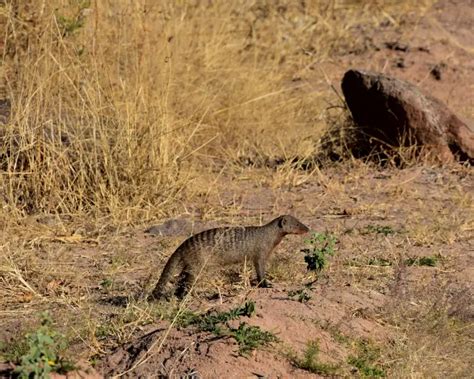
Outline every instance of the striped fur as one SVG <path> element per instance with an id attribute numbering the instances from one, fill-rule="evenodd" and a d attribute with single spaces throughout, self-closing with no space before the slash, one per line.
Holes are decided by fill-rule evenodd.
<path id="1" fill-rule="evenodd" d="M 283 215 L 262 226 L 235 227 L 210 229 L 194 235 L 183 242 L 170 257 L 152 294 L 152 298 L 156 299 L 163 296 L 167 284 L 176 272 L 180 274 L 180 284 L 176 293 L 180 298 L 187 293 L 202 269 L 209 263 L 215 263 L 222 265 L 242 262 L 246 260 L 254 264 L 260 286 L 266 286 L 265 275 L 265 269 L 266 263 L 271 253 L 286 234 L 305 234 L 309 229 L 294 217 L 287 215 Z"/>

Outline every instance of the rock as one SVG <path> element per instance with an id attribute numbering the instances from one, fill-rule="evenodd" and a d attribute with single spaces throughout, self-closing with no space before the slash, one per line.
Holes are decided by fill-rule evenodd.
<path id="1" fill-rule="evenodd" d="M 170 219 L 159 225 L 154 225 L 145 230 L 145 234 L 146 233 L 157 236 L 166 237 L 184 235 L 190 235 L 201 231 L 205 229 L 216 227 L 215 223 L 210 222 L 206 222 L 196 221 L 184 218 L 177 218 L 175 219 Z"/>
<path id="2" fill-rule="evenodd" d="M 189 234 L 192 228 L 192 225 L 190 221 L 186 219 L 178 218 L 180 219 L 171 219 L 164 222 L 163 224 L 151 226 L 151 227 L 145 230 L 145 232 L 153 235 L 162 236 L 172 236 L 176 235 Z"/>
<path id="3" fill-rule="evenodd" d="M 356 157 L 367 156 L 375 152 L 379 153 L 387 149 L 403 146 L 415 146 L 420 147 L 417 151 L 422 157 L 442 162 L 453 161 L 455 156 L 463 160 L 474 160 L 474 132 L 438 99 L 423 93 L 415 85 L 379 73 L 355 70 L 349 70 L 344 75 L 341 86 L 348 106 L 359 129 L 354 144 L 350 147 Z"/>

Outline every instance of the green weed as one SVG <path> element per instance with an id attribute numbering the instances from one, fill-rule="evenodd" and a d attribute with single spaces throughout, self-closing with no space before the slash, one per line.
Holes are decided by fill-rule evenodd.
<path id="1" fill-rule="evenodd" d="M 353 259 L 349 262 L 345 263 L 347 265 L 353 267 L 369 266 L 373 266 L 386 267 L 394 265 L 392 264 L 394 263 L 389 260 L 384 258 L 373 257 L 371 257 L 366 260 L 364 259 Z"/>
<path id="2" fill-rule="evenodd" d="M 290 360 L 295 367 L 308 371 L 315 374 L 326 376 L 335 375 L 338 370 L 337 366 L 325 363 L 319 362 L 318 358 L 319 350 L 319 346 L 318 341 L 309 341 L 302 357 L 299 357 L 293 354 L 290 355 Z"/>
<path id="3" fill-rule="evenodd" d="M 440 260 L 440 256 L 426 256 L 424 257 L 414 258 L 412 257 L 405 260 L 405 264 L 409 266 L 424 266 L 435 267 L 438 263 Z"/>
<path id="4" fill-rule="evenodd" d="M 380 354 L 380 349 L 374 346 L 367 341 L 363 340 L 357 342 L 356 349 L 357 347 L 357 355 L 351 355 L 348 359 L 348 363 L 356 368 L 359 374 L 363 378 L 372 378 L 385 377 L 385 371 L 377 364 Z"/>
<path id="5" fill-rule="evenodd" d="M 393 263 L 389 260 L 384 258 L 370 257 L 367 263 L 369 265 L 386 267 L 387 266 L 391 266 L 392 264 Z"/>
<path id="6" fill-rule="evenodd" d="M 371 225 L 367 225 L 363 230 L 362 228 L 361 234 L 382 234 L 385 236 L 391 235 L 396 233 L 396 231 L 390 226 L 375 225 L 369 224 Z"/>
<path id="7" fill-rule="evenodd" d="M 22 359 L 20 358 L 27 353 L 29 348 L 26 339 L 22 338 L 7 342 L 0 341 L 0 361 L 11 362 L 18 362 Z"/>
<path id="8" fill-rule="evenodd" d="M 309 301 L 312 297 L 306 290 L 307 289 L 302 289 L 291 291 L 288 292 L 288 296 L 298 301 L 298 302 L 305 303 Z"/>
<path id="9" fill-rule="evenodd" d="M 263 330 L 257 326 L 252 326 L 245 323 L 241 323 L 237 329 L 233 328 L 230 329 L 230 333 L 229 335 L 235 339 L 239 345 L 239 352 L 241 355 L 245 355 L 258 348 L 262 346 L 265 346 L 273 342 L 277 341 L 277 337 L 273 333 Z"/>
<path id="10" fill-rule="evenodd" d="M 183 312 L 178 319 L 177 324 L 179 326 L 185 327 L 191 325 L 196 326 L 199 330 L 204 331 L 211 332 L 219 336 L 221 331 L 220 327 L 222 323 L 237 319 L 242 316 L 251 317 L 255 311 L 255 302 L 246 302 L 243 306 L 237 307 L 225 312 L 213 312 L 201 315 L 190 312 Z"/>
<path id="11" fill-rule="evenodd" d="M 313 271 L 320 271 L 326 266 L 327 262 L 327 255 L 331 256 L 334 254 L 334 250 L 337 240 L 332 234 L 313 232 L 310 238 L 304 241 L 310 247 L 300 250 L 305 254 L 304 258 L 307 265 L 307 269 Z"/>
<path id="12" fill-rule="evenodd" d="M 63 38 L 72 34 L 77 30 L 84 26 L 84 18 L 83 14 L 84 10 L 90 7 L 90 0 L 82 0 L 77 2 L 78 7 L 76 12 L 74 16 L 68 17 L 61 15 L 56 15 L 56 19 L 59 27 L 62 33 Z"/>
<path id="13" fill-rule="evenodd" d="M 99 283 L 101 287 L 105 290 L 107 290 L 111 288 L 113 284 L 113 280 L 109 278 L 105 278 Z"/>
<path id="14" fill-rule="evenodd" d="M 239 345 L 239 354 L 244 355 L 261 346 L 265 346 L 272 342 L 277 341 L 277 336 L 256 326 L 251 326 L 244 322 L 240 323 L 238 328 L 234 328 L 227 325 L 228 321 L 235 320 L 243 316 L 250 317 L 255 313 L 255 302 L 247 302 L 242 306 L 237 307 L 225 312 L 211 312 L 207 314 L 197 314 L 193 312 L 184 312 L 178 318 L 177 325 L 181 327 L 194 326 L 200 331 L 210 332 L 219 337 L 230 337 L 236 340 Z"/>
<path id="15" fill-rule="evenodd" d="M 74 369 L 74 366 L 64 358 L 63 354 L 66 348 L 66 340 L 65 336 L 57 332 L 52 329 L 52 321 L 48 313 L 46 312 L 41 315 L 41 326 L 33 333 L 27 334 L 26 341 L 28 348 L 26 352 L 20 357 L 19 364 L 15 370 L 20 378 L 31 378 L 29 377 L 39 378 L 48 377 L 51 372 L 65 373 Z"/>

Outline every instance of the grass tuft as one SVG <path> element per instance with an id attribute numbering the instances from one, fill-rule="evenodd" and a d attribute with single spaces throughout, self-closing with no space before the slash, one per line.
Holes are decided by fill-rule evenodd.
<path id="1" fill-rule="evenodd" d="M 189 311 L 181 313 L 176 323 L 178 327 L 196 326 L 199 331 L 211 332 L 219 337 L 231 337 L 239 344 L 239 354 L 246 355 L 250 352 L 262 346 L 265 346 L 273 342 L 277 341 L 277 337 L 273 333 L 263 330 L 257 326 L 252 326 L 242 321 L 237 328 L 229 326 L 227 322 L 243 317 L 251 317 L 255 312 L 255 302 L 247 302 L 242 306 L 237 307 L 225 312 L 211 312 L 207 314 L 197 314 Z"/>
<path id="2" fill-rule="evenodd" d="M 357 352 L 356 355 L 351 355 L 348 359 L 348 363 L 356 368 L 359 375 L 363 378 L 372 378 L 385 377 L 386 375 L 384 369 L 378 364 L 378 360 L 380 356 L 380 349 L 369 342 L 364 340 L 359 340 L 361 341 L 357 341 L 356 348 Z"/>
<path id="3" fill-rule="evenodd" d="M 52 321 L 49 314 L 46 312 L 41 315 L 41 326 L 34 332 L 27 334 L 26 339 L 27 348 L 15 363 L 19 365 L 15 368 L 15 372 L 20 378 L 41 377 L 49 377 L 51 372 L 65 373 L 75 369 L 74 365 L 63 356 L 64 351 L 66 350 L 67 344 L 65 336 L 59 333 L 52 328 Z"/>
<path id="4" fill-rule="evenodd" d="M 294 354 L 290 354 L 290 360 L 295 367 L 308 371 L 312 373 L 324 376 L 332 376 L 338 374 L 338 366 L 326 363 L 320 362 L 318 357 L 319 351 L 319 345 L 318 341 L 309 341 L 305 350 L 302 357 L 299 357 Z"/>
<path id="5" fill-rule="evenodd" d="M 309 247 L 301 250 L 305 254 L 304 259 L 307 265 L 307 269 L 311 271 L 322 271 L 327 264 L 327 256 L 331 256 L 335 254 L 334 253 L 335 245 L 337 241 L 335 237 L 331 234 L 323 233 L 313 232 L 310 238 L 305 241 Z"/>

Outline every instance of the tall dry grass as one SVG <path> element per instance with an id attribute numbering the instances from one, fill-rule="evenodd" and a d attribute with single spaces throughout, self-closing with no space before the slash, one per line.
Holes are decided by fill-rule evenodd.
<path id="1" fill-rule="evenodd" d="M 329 105 L 340 104 L 320 67 L 335 56 L 367 47 L 362 27 L 377 28 L 382 22 L 394 25 L 414 6 L 410 2 L 320 1 L 299 2 L 293 1 L 139 1 L 6 0 L 2 4 L 4 50 L 3 54 L 4 94 L 13 103 L 10 121 L 2 128 L 0 157 L 1 169 L 0 189 L 5 213 L 20 215 L 36 211 L 73 214 L 113 215 L 116 220 L 130 220 L 164 214 L 189 195 L 193 178 L 217 162 L 222 165 L 243 155 L 306 157 L 314 155 L 318 148 L 317 142 L 327 126 L 325 121 Z"/>

